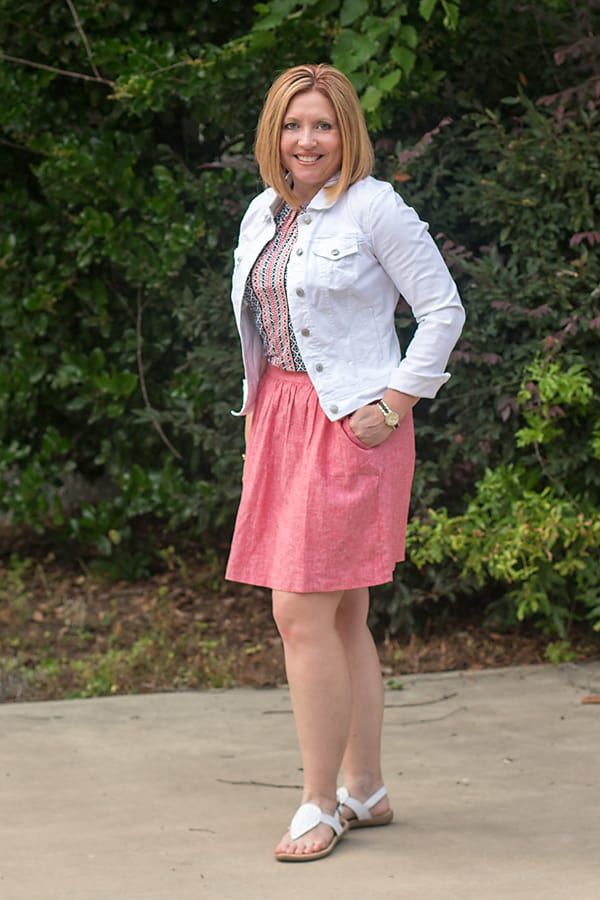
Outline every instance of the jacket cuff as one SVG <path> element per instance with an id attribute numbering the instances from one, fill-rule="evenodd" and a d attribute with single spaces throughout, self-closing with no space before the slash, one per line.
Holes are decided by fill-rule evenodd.
<path id="1" fill-rule="evenodd" d="M 450 373 L 446 372 L 435 375 L 421 375 L 400 367 L 392 370 L 388 383 L 389 388 L 414 396 L 429 399 L 433 399 L 439 390 L 450 378 Z"/>

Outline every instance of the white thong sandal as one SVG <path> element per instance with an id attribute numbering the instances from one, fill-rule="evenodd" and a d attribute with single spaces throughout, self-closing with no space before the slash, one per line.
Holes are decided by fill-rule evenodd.
<path id="1" fill-rule="evenodd" d="M 330 815 L 324 812 L 316 804 L 306 803 L 300 806 L 292 819 L 290 826 L 290 837 L 294 841 L 321 823 L 326 824 L 333 829 L 333 835 L 329 844 L 321 850 L 309 853 L 298 853 L 276 852 L 275 856 L 278 861 L 303 862 L 320 859 L 330 854 L 338 842 L 348 830 L 348 823 L 340 815 L 339 810 L 335 811 L 334 815 Z"/>
<path id="2" fill-rule="evenodd" d="M 383 813 L 376 815 L 372 814 L 371 809 L 387 795 L 387 790 L 384 785 L 363 803 L 350 795 L 346 787 L 340 787 L 337 791 L 337 798 L 339 806 L 345 806 L 354 812 L 355 818 L 348 818 L 348 828 L 353 829 L 365 827 L 381 826 L 389 824 L 393 818 L 393 811 L 390 809 Z"/>

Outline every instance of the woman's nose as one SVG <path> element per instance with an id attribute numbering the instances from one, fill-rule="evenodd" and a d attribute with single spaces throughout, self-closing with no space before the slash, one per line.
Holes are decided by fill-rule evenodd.
<path id="1" fill-rule="evenodd" d="M 315 136 L 314 131 L 310 128 L 305 128 L 300 131 L 298 139 L 299 144 L 306 146 L 313 146 L 315 143 Z"/>

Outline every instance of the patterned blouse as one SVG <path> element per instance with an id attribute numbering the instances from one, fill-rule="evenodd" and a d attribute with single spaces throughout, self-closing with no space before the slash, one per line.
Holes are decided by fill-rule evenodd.
<path id="1" fill-rule="evenodd" d="M 275 217 L 276 233 L 257 258 L 246 284 L 244 298 L 253 314 L 266 358 L 269 363 L 287 371 L 306 371 L 290 321 L 286 287 L 287 265 L 298 234 L 297 211 L 285 203 Z"/>

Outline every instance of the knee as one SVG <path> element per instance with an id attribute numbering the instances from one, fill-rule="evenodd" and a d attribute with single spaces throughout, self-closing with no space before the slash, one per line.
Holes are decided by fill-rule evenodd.
<path id="1" fill-rule="evenodd" d="M 300 645 L 304 643 L 315 643 L 327 628 L 326 618 L 314 615 L 315 610 L 311 608 L 310 603 L 303 602 L 305 598 L 301 595 L 287 594 L 273 598 L 273 616 L 281 638 L 286 645 Z"/>
<path id="2" fill-rule="evenodd" d="M 301 640 L 304 633 L 308 627 L 299 602 L 288 599 L 279 598 L 273 600 L 273 617 L 282 640 L 287 644 Z"/>

